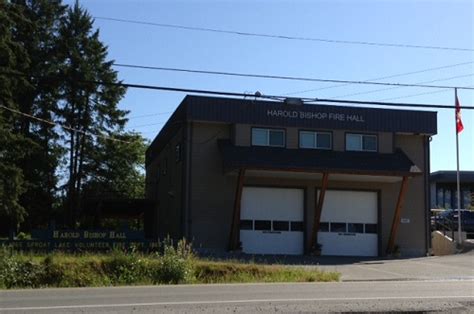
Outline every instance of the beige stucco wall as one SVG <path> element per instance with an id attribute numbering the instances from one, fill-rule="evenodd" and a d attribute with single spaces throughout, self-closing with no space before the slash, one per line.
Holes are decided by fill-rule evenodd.
<path id="1" fill-rule="evenodd" d="M 232 217 L 232 211 L 237 177 L 223 176 L 223 166 L 221 156 L 217 144 L 217 140 L 221 138 L 229 138 L 231 133 L 232 127 L 228 125 L 220 124 L 208 124 L 194 123 L 192 135 L 191 185 L 190 202 L 190 229 L 193 243 L 196 248 L 205 248 L 226 250 Z"/>
<path id="2" fill-rule="evenodd" d="M 236 124 L 234 127 L 234 141 L 237 146 L 251 146 L 251 127 L 260 127 L 265 128 L 268 126 L 263 126 L 244 124 Z M 378 149 L 380 153 L 393 153 L 393 134 L 388 132 L 378 132 Z M 281 128 L 286 130 L 286 147 L 290 149 L 295 149 L 299 148 L 299 130 L 309 130 L 304 128 L 287 127 L 289 128 Z M 333 145 L 333 150 L 338 151 L 345 151 L 345 134 L 349 131 L 345 130 L 331 130 Z M 327 131 L 329 130 L 317 129 L 313 129 L 316 131 Z M 353 133 L 359 133 L 357 132 L 351 131 Z"/>
<path id="3" fill-rule="evenodd" d="M 409 181 L 409 186 L 401 217 L 410 219 L 410 223 L 404 224 L 400 224 L 396 241 L 399 245 L 402 253 L 410 254 L 414 254 L 418 252 L 418 248 L 424 247 L 426 240 L 426 231 L 425 200 L 425 188 L 424 175 L 412 177 Z M 402 149 L 402 150 L 423 173 L 428 171 L 428 165 L 425 164 L 424 136 L 418 135 L 395 135 L 395 147 Z"/>

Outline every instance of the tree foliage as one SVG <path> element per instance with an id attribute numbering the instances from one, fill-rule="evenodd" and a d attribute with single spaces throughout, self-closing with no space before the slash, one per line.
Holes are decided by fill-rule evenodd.
<path id="1" fill-rule="evenodd" d="M 18 224 L 26 220 L 23 227 L 32 228 L 44 225 L 51 219 L 65 218 L 73 226 L 84 198 L 93 195 L 99 198 L 101 192 L 112 190 L 120 197 L 142 197 L 144 185 L 143 171 L 139 167 L 144 161 L 145 140 L 138 134 L 125 132 L 128 111 L 119 109 L 119 103 L 126 91 L 119 83 L 118 74 L 112 67 L 113 61 L 108 60 L 107 48 L 99 39 L 99 30 L 94 28 L 92 17 L 77 2 L 68 8 L 59 1 L 39 0 L 0 0 L 0 72 L 0 132 L 0 216 L 6 217 Z M 28 115 L 19 115 L 18 110 Z M 56 125 L 42 121 L 53 121 Z M 32 119 L 31 115 L 43 120 Z M 97 85 L 97 81 L 107 83 Z"/>
<path id="2" fill-rule="evenodd" d="M 61 63 L 58 46 L 59 42 L 59 28 L 61 24 L 61 18 L 65 12 L 66 7 L 57 1 L 41 0 L 12 0 L 12 7 L 16 8 L 22 17 L 16 24 L 13 33 L 14 42 L 21 43 L 27 54 L 27 62 L 23 62 L 22 72 L 29 74 L 28 87 L 15 94 L 16 101 L 21 111 L 45 120 L 55 120 L 57 111 L 57 105 L 60 98 L 60 86 L 58 82 L 49 78 L 60 71 Z M 23 171 L 27 187 L 26 191 L 22 194 L 20 202 L 26 208 L 28 213 L 27 225 L 44 224 L 51 218 L 55 204 L 56 185 L 58 181 L 55 172 L 59 164 L 63 150 L 60 145 L 58 131 L 54 126 L 23 116 L 18 116 L 19 132 L 33 143 L 23 157 L 18 159 L 18 163 Z"/>
<path id="3" fill-rule="evenodd" d="M 16 225 L 22 222 L 26 215 L 26 210 L 20 203 L 20 197 L 26 190 L 26 183 L 24 179 L 24 174 L 17 162 L 18 158 L 21 158 L 26 155 L 25 148 L 29 143 L 18 130 L 19 125 L 12 112 L 4 109 L 19 110 L 19 106 L 16 97 L 22 90 L 29 88 L 28 82 L 23 77 L 11 76 L 2 74 L 0 77 L 0 105 L 2 109 L 0 112 L 0 215 L 7 217 L 12 224 Z M 21 20 L 21 12 L 16 8 L 11 6 L 4 0 L 0 0 L 0 71 L 11 71 L 22 70 L 28 62 L 28 57 L 26 52 L 22 45 L 14 40 L 13 33 L 14 26 Z"/>
<path id="4" fill-rule="evenodd" d="M 98 85 L 93 82 L 117 83 L 118 79 L 116 71 L 112 69 L 112 61 L 107 61 L 107 48 L 99 41 L 99 30 L 93 30 L 92 17 L 78 5 L 77 1 L 74 7 L 68 9 L 60 30 L 60 47 L 64 56 L 62 74 L 65 79 L 62 86 L 63 96 L 60 111 L 65 124 L 79 131 L 69 130 L 66 139 L 69 151 L 68 160 L 68 166 L 69 176 L 67 186 L 67 203 L 71 221 L 75 220 L 80 207 L 82 185 L 87 181 L 95 177 L 97 169 L 93 167 L 95 151 L 98 145 L 101 134 L 109 134 L 116 131 L 122 131 L 126 121 L 125 116 L 128 112 L 118 109 L 118 103 L 126 92 L 124 87 L 113 85 Z"/>

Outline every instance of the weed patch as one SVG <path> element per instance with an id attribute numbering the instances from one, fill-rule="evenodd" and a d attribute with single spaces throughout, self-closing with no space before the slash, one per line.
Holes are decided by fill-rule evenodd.
<path id="1" fill-rule="evenodd" d="M 174 245 L 169 239 L 163 242 L 163 252 L 145 255 L 134 252 L 127 252 L 116 250 L 106 254 L 94 254 L 86 253 L 78 255 L 61 253 L 50 254 L 46 256 L 8 252 L 0 250 L 0 288 L 77 287 L 156 284 L 207 283 L 270 282 L 298 282 L 339 281 L 339 274 L 332 272 L 324 272 L 314 269 L 283 266 L 273 266 L 235 262 L 217 262 L 198 259 L 193 255 L 191 246 L 183 240 Z"/>

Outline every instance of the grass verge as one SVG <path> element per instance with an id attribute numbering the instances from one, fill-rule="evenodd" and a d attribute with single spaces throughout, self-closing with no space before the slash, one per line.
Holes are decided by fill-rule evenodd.
<path id="1" fill-rule="evenodd" d="M 164 250 L 160 253 L 144 254 L 116 251 L 105 254 L 94 254 L 90 253 L 74 254 L 55 253 L 46 255 L 1 252 L 0 257 L 0 288 L 6 289 L 17 288 L 63 287 L 89 287 L 131 285 L 197 283 L 238 283 L 261 282 L 317 282 L 338 281 L 341 274 L 334 272 L 323 272 L 315 268 L 304 268 L 275 265 L 265 265 L 232 261 L 228 262 L 218 262 L 199 259 L 194 256 L 189 245 L 181 241 L 176 247 L 169 244 L 164 244 Z"/>

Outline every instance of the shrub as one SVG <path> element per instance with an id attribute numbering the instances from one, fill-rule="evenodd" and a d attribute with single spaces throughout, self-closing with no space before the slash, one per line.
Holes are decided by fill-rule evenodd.
<path id="1" fill-rule="evenodd" d="M 65 275 L 65 264 L 58 262 L 58 258 L 51 254 L 45 257 L 43 262 L 44 270 L 44 275 L 43 284 L 47 286 L 60 286 L 64 279 Z"/>
<path id="2" fill-rule="evenodd" d="M 40 286 L 44 277 L 44 269 L 43 265 L 32 260 L 24 260 L 20 258 L 13 256 L 3 257 L 3 261 L 1 264 L 0 275 L 2 283 L 6 288 L 23 287 L 30 287 L 35 288 Z"/>
<path id="3" fill-rule="evenodd" d="M 151 275 L 154 283 L 174 284 L 191 282 L 193 278 L 193 255 L 191 245 L 184 240 L 180 240 L 175 248 L 173 244 L 173 241 L 168 238 L 163 241 L 163 254 L 159 256 L 157 265 L 152 270 Z"/>
<path id="4" fill-rule="evenodd" d="M 105 272 L 114 284 L 130 284 L 144 281 L 148 276 L 148 271 L 147 267 L 146 262 L 141 256 L 134 253 L 130 254 L 126 254 L 123 252 L 118 250 L 114 250 L 111 257 L 105 259 L 103 263 Z"/>

